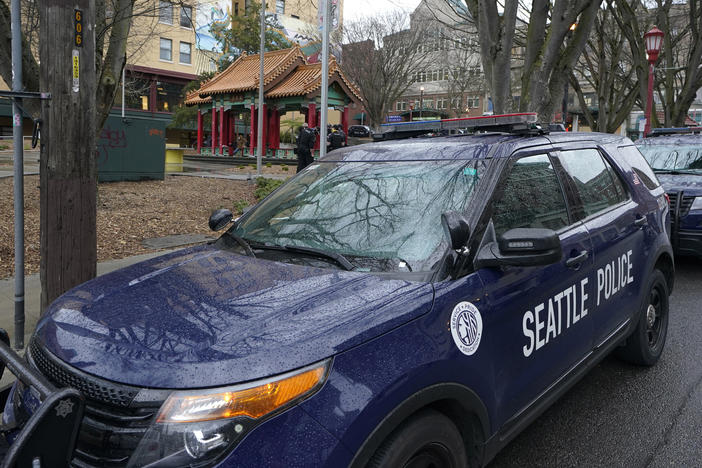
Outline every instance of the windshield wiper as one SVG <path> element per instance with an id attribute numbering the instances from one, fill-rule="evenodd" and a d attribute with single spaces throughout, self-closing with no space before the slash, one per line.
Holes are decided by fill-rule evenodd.
<path id="1" fill-rule="evenodd" d="M 227 234 L 235 240 L 244 250 L 246 254 L 250 256 L 255 258 L 256 256 L 250 244 L 243 238 L 233 233 L 234 232 L 227 231 L 226 234 Z"/>
<path id="2" fill-rule="evenodd" d="M 335 252 L 330 252 L 310 247 L 303 247 L 290 245 L 286 245 L 281 247 L 286 250 L 286 251 L 304 253 L 323 257 L 328 258 L 333 260 L 345 269 L 345 270 L 350 271 L 355 269 L 354 265 L 349 262 L 343 255 Z"/>

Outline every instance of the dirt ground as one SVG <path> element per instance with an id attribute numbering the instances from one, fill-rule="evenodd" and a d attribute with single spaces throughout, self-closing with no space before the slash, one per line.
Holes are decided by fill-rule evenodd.
<path id="1" fill-rule="evenodd" d="M 253 205 L 255 184 L 247 181 L 167 175 L 165 181 L 116 182 L 99 184 L 97 208 L 97 254 L 99 262 L 111 259 L 116 259 L 152 251 L 142 246 L 142 240 L 177 234 L 213 234 L 208 227 L 208 220 L 212 209 L 227 208 L 236 212 L 235 206 Z M 40 260 L 39 213 L 39 176 L 25 176 L 25 252 L 26 274 L 38 273 Z M 14 276 L 14 233 L 13 178 L 0 179 L 0 279 Z M 264 168 L 263 174 L 277 174 L 294 175 L 296 167 L 291 164 L 286 172 L 280 167 Z M 255 170 L 247 166 L 242 169 L 236 167 L 226 171 L 247 174 L 250 170 L 255 176 Z"/>

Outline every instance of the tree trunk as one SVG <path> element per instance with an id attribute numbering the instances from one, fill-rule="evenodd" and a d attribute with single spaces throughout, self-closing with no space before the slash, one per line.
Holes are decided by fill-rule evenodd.
<path id="1" fill-rule="evenodd" d="M 40 211 L 41 257 L 40 275 L 42 284 L 41 305 L 42 312 L 58 296 L 72 287 L 93 278 L 96 273 L 96 188 L 95 137 L 96 133 L 95 110 L 96 87 L 95 68 L 94 2 L 90 0 L 76 0 L 69 4 L 61 0 L 43 0 L 40 9 L 40 89 L 51 93 L 52 99 L 44 104 L 40 164 Z M 74 18 L 80 12 L 83 27 L 81 46 L 76 45 L 74 34 Z"/>

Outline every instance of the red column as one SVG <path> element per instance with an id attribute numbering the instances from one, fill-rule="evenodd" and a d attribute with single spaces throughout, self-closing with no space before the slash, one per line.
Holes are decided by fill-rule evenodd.
<path id="1" fill-rule="evenodd" d="M 224 138 L 225 133 L 224 122 L 224 107 L 222 106 L 219 110 L 219 116 L 218 139 L 218 143 L 220 155 L 224 155 L 224 143 L 225 145 Z"/>
<path id="2" fill-rule="evenodd" d="M 203 127 L 203 117 L 201 112 L 199 108 L 197 111 L 197 153 L 200 154 L 201 152 L 202 145 Z"/>
<path id="3" fill-rule="evenodd" d="M 236 137 L 235 133 L 236 123 L 236 115 L 233 109 L 230 109 L 228 114 L 229 136 L 229 141 L 234 149 L 236 146 Z"/>
<path id="4" fill-rule="evenodd" d="M 342 116 L 342 129 L 345 135 L 345 144 L 347 144 L 348 138 L 349 109 L 348 106 L 344 106 Z"/>
<path id="5" fill-rule="evenodd" d="M 268 147 L 275 150 L 279 148 L 279 137 L 278 133 L 279 129 L 279 116 L 278 109 L 274 107 L 271 109 L 268 124 Z"/>
<path id="6" fill-rule="evenodd" d="M 316 109 L 316 104 L 312 103 L 310 103 L 308 109 L 306 120 L 310 128 L 311 127 L 316 127 L 316 118 L 317 114 Z"/>
<path id="7" fill-rule="evenodd" d="M 216 139 L 217 119 L 216 108 L 213 100 L 212 105 L 212 111 L 211 134 L 211 155 L 215 155 Z"/>
<path id="8" fill-rule="evenodd" d="M 274 112 L 274 127 L 273 125 L 274 131 L 274 147 L 277 149 L 281 148 L 280 147 L 280 113 L 278 109 L 276 108 Z"/>
<path id="9" fill-rule="evenodd" d="M 253 103 L 251 106 L 250 139 L 250 155 L 252 156 L 255 154 L 254 149 L 256 145 L 256 137 L 255 133 L 256 129 L 256 113 L 255 106 Z"/>
<path id="10" fill-rule="evenodd" d="M 269 123 L 268 112 L 267 104 L 263 104 L 261 111 L 263 112 L 262 139 L 261 137 L 262 143 L 262 154 L 264 158 L 266 155 L 267 147 L 268 121 Z"/>
<path id="11" fill-rule="evenodd" d="M 320 142 L 321 128 L 318 134 L 317 133 L 314 149 L 319 150 L 320 146 Z M 318 125 L 321 124 L 321 119 L 320 112 L 322 111 L 317 111 L 316 114 L 316 121 Z"/>

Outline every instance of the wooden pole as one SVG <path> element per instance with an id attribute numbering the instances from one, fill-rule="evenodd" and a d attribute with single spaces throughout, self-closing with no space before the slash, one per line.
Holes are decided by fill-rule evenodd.
<path id="1" fill-rule="evenodd" d="M 41 298 L 42 312 L 58 296 L 73 287 L 96 276 L 97 255 L 96 220 L 97 173 L 95 156 L 96 148 L 96 87 L 94 17 L 94 0 L 76 0 L 69 2 L 58 0 L 44 0 L 39 3 L 40 19 L 40 89 L 51 93 L 52 99 L 43 106 L 42 115 L 40 167 L 40 242 L 41 256 L 40 275 L 42 287 Z"/>

